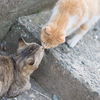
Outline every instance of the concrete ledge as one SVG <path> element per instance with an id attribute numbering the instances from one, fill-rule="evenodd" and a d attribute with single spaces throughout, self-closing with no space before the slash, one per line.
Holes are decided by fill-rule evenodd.
<path id="1" fill-rule="evenodd" d="M 39 68 L 36 70 L 32 76 L 39 84 L 49 91 L 50 91 L 51 94 L 56 94 L 59 99 L 60 100 L 100 100 L 100 54 L 100 35 L 99 24 L 98 24 L 94 27 L 98 29 L 97 30 L 96 32 L 94 28 L 90 30 L 82 40 L 78 43 L 76 47 L 70 50 L 66 47 L 66 44 L 63 44 L 54 49 L 46 50 L 45 49 L 45 54 L 43 59 L 41 63 Z M 24 16 L 19 18 L 18 23 L 17 23 L 13 26 L 12 26 L 11 30 L 8 34 L 8 35 L 5 39 L 5 41 L 7 41 L 8 50 L 3 53 L 9 54 L 15 50 L 17 46 L 17 38 L 21 37 L 20 36 L 24 37 L 24 39 L 30 42 L 35 42 L 40 43 L 40 38 L 39 40 L 40 34 L 40 30 L 44 24 L 48 21 L 51 14 L 51 11 L 47 11 L 45 12 L 41 12 L 41 13 L 28 16 Z M 13 48 L 12 45 L 12 44 L 14 44 Z"/>
<path id="2" fill-rule="evenodd" d="M 43 11 L 44 10 L 49 8 L 49 9 L 53 7 L 56 1 L 57 3 L 57 0 L 56 0 L 0 0 L 0 42 L 8 32 L 10 28 L 18 17 L 27 15 Z"/>

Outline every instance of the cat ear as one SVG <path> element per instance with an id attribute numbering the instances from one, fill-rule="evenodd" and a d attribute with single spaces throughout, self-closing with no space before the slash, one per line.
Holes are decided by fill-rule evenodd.
<path id="1" fill-rule="evenodd" d="M 46 26 L 45 31 L 48 35 L 50 35 L 51 29 L 51 27 L 50 26 Z"/>
<path id="2" fill-rule="evenodd" d="M 66 42 L 65 41 L 65 35 L 61 35 L 58 37 L 58 41 L 62 43 Z"/>
<path id="3" fill-rule="evenodd" d="M 27 64 L 31 66 L 34 65 L 35 61 L 35 59 L 31 58 L 30 57 L 27 61 Z"/>
<path id="4" fill-rule="evenodd" d="M 27 45 L 26 44 L 26 43 L 23 38 L 19 38 L 18 44 L 19 42 L 19 47 L 17 48 L 20 48 Z"/>

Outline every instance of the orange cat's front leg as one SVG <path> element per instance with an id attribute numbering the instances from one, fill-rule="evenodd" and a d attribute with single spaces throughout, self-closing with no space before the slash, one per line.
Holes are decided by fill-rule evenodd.
<path id="1" fill-rule="evenodd" d="M 98 21 L 99 17 L 95 17 L 91 19 L 86 22 L 85 24 L 81 25 L 81 26 L 78 33 L 73 37 L 69 40 L 68 39 L 67 43 L 69 46 L 70 47 L 74 48 L 73 47 L 80 41 L 78 40 L 82 40 L 81 39 L 89 30 L 95 23 L 96 22 Z"/>
<path id="2" fill-rule="evenodd" d="M 29 90 L 31 87 L 31 83 L 28 82 L 28 84 L 27 82 L 23 89 L 23 91 Z"/>
<path id="3" fill-rule="evenodd" d="M 76 46 L 75 45 L 79 42 L 79 39 L 80 41 L 82 37 L 87 33 L 90 28 L 83 28 L 83 26 L 81 26 L 79 32 L 73 37 L 67 41 L 68 46 L 72 48 Z"/>

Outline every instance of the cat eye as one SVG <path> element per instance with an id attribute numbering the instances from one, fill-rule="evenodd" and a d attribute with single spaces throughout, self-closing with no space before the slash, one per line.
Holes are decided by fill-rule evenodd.
<path id="1" fill-rule="evenodd" d="M 29 65 L 34 65 L 35 62 L 30 62 Z"/>
<path id="2" fill-rule="evenodd" d="M 27 61 L 29 65 L 34 65 L 35 61 L 35 59 L 31 58 L 29 59 L 27 60 L 29 61 Z"/>

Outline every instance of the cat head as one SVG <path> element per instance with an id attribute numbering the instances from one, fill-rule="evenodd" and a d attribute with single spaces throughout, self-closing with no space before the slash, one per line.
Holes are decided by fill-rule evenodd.
<path id="1" fill-rule="evenodd" d="M 25 39 L 20 38 L 19 41 L 19 48 L 18 46 L 17 52 L 13 57 L 16 63 L 18 68 L 20 71 L 20 72 L 25 74 L 26 73 L 31 73 L 36 69 L 37 69 L 43 57 L 44 51 L 43 47 L 35 43 L 27 43 L 23 40 Z"/>
<path id="2" fill-rule="evenodd" d="M 49 48 L 53 48 L 59 46 L 57 45 L 61 44 L 65 42 L 65 32 L 62 30 L 58 29 L 56 24 L 52 23 L 50 23 L 48 24 L 42 28 L 41 33 L 41 40 L 42 44 L 45 49 Z"/>

